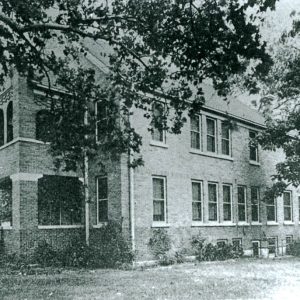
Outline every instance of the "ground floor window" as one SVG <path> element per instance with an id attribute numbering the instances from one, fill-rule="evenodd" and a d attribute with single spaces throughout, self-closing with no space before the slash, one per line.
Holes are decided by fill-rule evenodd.
<path id="1" fill-rule="evenodd" d="M 38 219 L 39 225 L 77 225 L 82 223 L 82 217 L 83 199 L 81 183 L 76 177 L 53 176 L 45 175 L 40 179 L 38 181 Z"/>
<path id="2" fill-rule="evenodd" d="M 257 187 L 251 187 L 250 191 L 251 197 L 251 218 L 252 222 L 258 222 L 260 221 L 259 217 L 260 213 L 259 206 L 259 188 Z"/>
<path id="3" fill-rule="evenodd" d="M 218 219 L 218 202 L 217 189 L 218 185 L 215 183 L 209 183 L 208 186 L 208 201 L 209 217 L 209 221 L 217 221 Z"/>
<path id="4" fill-rule="evenodd" d="M 153 221 L 157 221 L 164 222 L 166 221 L 166 181 L 165 177 L 154 177 L 152 178 L 153 190 Z"/>
<path id="5" fill-rule="evenodd" d="M 268 246 L 269 254 L 276 254 L 277 242 L 277 238 L 275 237 L 272 237 L 268 238 Z"/>
<path id="6" fill-rule="evenodd" d="M 232 187 L 229 185 L 223 185 L 223 220 L 226 221 L 231 221 L 232 219 L 231 207 L 232 195 Z"/>
<path id="7" fill-rule="evenodd" d="M 97 180 L 97 217 L 98 223 L 104 222 L 108 221 L 108 184 L 107 177 L 105 176 L 101 177 L 98 177 Z"/>
<path id="8" fill-rule="evenodd" d="M 202 182 L 197 181 L 193 181 L 192 184 L 192 220 L 195 221 L 202 221 Z"/>
<path id="9" fill-rule="evenodd" d="M 247 215 L 246 202 L 246 187 L 242 186 L 238 186 L 238 221 L 244 222 L 247 220 L 246 215 Z"/>
<path id="10" fill-rule="evenodd" d="M 6 227 L 7 226 L 12 226 L 12 183 L 10 178 L 2 178 L 4 179 L 0 179 L 0 226 Z"/>
<path id="11" fill-rule="evenodd" d="M 232 245 L 234 250 L 237 251 L 241 249 L 242 249 L 242 239 L 240 238 L 233 238 L 232 241 Z"/>
<path id="12" fill-rule="evenodd" d="M 274 199 L 267 199 L 266 203 L 267 215 L 267 221 L 275 221 L 277 220 L 276 205 L 276 200 Z"/>
<path id="13" fill-rule="evenodd" d="M 291 247 L 293 243 L 293 237 L 291 234 L 290 236 L 286 236 L 286 254 L 290 254 L 291 252 Z"/>

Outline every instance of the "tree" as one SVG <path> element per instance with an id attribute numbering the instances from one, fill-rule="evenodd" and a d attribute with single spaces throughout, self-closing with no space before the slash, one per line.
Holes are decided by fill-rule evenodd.
<path id="1" fill-rule="evenodd" d="M 51 150 L 58 163 L 63 162 L 65 168 L 75 170 L 80 165 L 86 174 L 88 158 L 92 156 L 98 148 L 109 154 L 126 152 L 129 148 L 138 154 L 141 138 L 128 121 L 134 107 L 145 110 L 145 117 L 154 119 L 153 124 L 177 134 L 185 122 L 184 112 L 197 113 L 205 101 L 201 84 L 205 81 L 210 81 L 219 94 L 225 98 L 230 89 L 230 76 L 244 74 L 246 78 L 245 86 L 252 91 L 256 91 L 256 81 L 265 77 L 272 61 L 266 50 L 266 44 L 262 42 L 258 25 L 264 17 L 259 15 L 269 9 L 274 9 L 276 0 L 211 0 L 207 1 L 187 0 L 114 0 L 110 1 L 92 0 L 25 0 L 21 1 L 1 0 L 0 27 L 0 63 L 3 71 L 0 77 L 2 83 L 12 66 L 30 82 L 48 80 L 48 96 L 51 106 Z M 90 52 L 86 41 L 93 41 L 100 46 L 105 46 L 107 51 L 97 53 L 98 57 L 110 57 L 106 64 L 108 71 L 103 80 L 105 84 L 100 85 L 95 70 L 84 67 L 81 60 Z M 106 115 L 96 144 L 94 129 L 98 121 L 89 108 L 96 100 Z M 152 104 L 158 101 L 165 101 L 165 109 L 158 121 L 151 112 Z M 53 85 L 58 86 L 62 92 L 53 97 Z M 133 165 L 142 163 L 139 157 Z M 54 45 L 59 45 L 59 49 L 52 50 Z"/>

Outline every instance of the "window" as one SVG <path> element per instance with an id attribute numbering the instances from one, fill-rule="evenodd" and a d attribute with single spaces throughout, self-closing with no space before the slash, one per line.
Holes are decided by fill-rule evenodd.
<path id="1" fill-rule="evenodd" d="M 217 221 L 218 219 L 218 205 L 217 188 L 217 184 L 213 183 L 209 183 L 208 186 L 208 197 L 209 221 Z"/>
<path id="2" fill-rule="evenodd" d="M 77 225 L 81 224 L 83 201 L 82 197 L 81 182 L 77 179 L 79 178 L 71 177 L 45 175 L 38 180 L 38 219 L 39 225 Z"/>
<path id="3" fill-rule="evenodd" d="M 268 244 L 269 254 L 276 254 L 277 242 L 277 237 L 271 237 L 269 238 L 268 239 Z"/>
<path id="4" fill-rule="evenodd" d="M 286 254 L 291 254 L 291 249 L 293 242 L 293 237 L 291 234 L 290 236 L 286 236 Z"/>
<path id="5" fill-rule="evenodd" d="M 276 204 L 276 200 L 274 199 L 267 199 L 266 202 L 267 217 L 267 221 L 275 221 L 275 223 L 277 219 Z"/>
<path id="6" fill-rule="evenodd" d="M 257 133 L 253 131 L 249 131 L 249 140 L 250 138 L 249 146 L 250 154 L 249 158 L 251 162 L 252 161 L 258 162 L 258 148 L 256 144 L 254 142 L 255 137 L 256 139 Z"/>
<path id="7" fill-rule="evenodd" d="M 216 121 L 213 119 L 208 118 L 206 119 L 207 127 L 207 151 L 212 152 L 216 152 Z"/>
<path id="8" fill-rule="evenodd" d="M 259 194 L 259 188 L 257 187 L 251 187 L 250 194 L 251 192 L 251 218 L 252 222 L 259 222 L 260 220 L 260 211 Z"/>
<path id="9" fill-rule="evenodd" d="M 284 221 L 291 221 L 293 220 L 292 213 L 293 215 L 292 202 L 292 195 L 290 191 L 285 191 L 283 194 L 284 212 Z"/>
<path id="10" fill-rule="evenodd" d="M 102 137 L 106 135 L 108 127 L 108 117 L 107 104 L 104 100 L 100 100 L 95 103 L 96 124 L 96 141 L 100 141 Z"/>
<path id="11" fill-rule="evenodd" d="M 223 122 L 222 125 L 222 154 L 225 155 L 230 155 L 231 149 L 231 145 L 230 140 L 231 138 L 230 133 L 230 129 L 227 124 Z"/>
<path id="12" fill-rule="evenodd" d="M 232 187 L 229 185 L 223 185 L 223 220 L 226 221 L 231 221 L 232 219 L 231 207 L 232 197 Z"/>
<path id="13" fill-rule="evenodd" d="M 102 176 L 104 177 L 97 177 L 97 223 L 105 222 L 108 221 L 108 181 L 106 176 Z"/>
<path id="14" fill-rule="evenodd" d="M 191 140 L 191 148 L 196 149 L 200 149 L 200 116 L 192 116 L 190 120 Z"/>
<path id="15" fill-rule="evenodd" d="M 217 240 L 217 247 L 220 248 L 224 247 L 227 243 L 227 240 L 225 239 L 221 239 Z"/>
<path id="16" fill-rule="evenodd" d="M 166 220 L 166 181 L 164 177 L 154 177 L 152 178 L 153 186 L 153 221 L 158 221 L 165 222 Z"/>
<path id="17" fill-rule="evenodd" d="M 155 103 L 153 106 L 153 111 L 152 130 L 152 140 L 165 143 L 165 133 L 163 129 L 163 122 L 164 108 L 163 104 L 159 103 Z"/>
<path id="18" fill-rule="evenodd" d="M 202 221 L 202 182 L 197 181 L 193 181 L 192 184 L 192 220 L 195 221 Z"/>
<path id="19" fill-rule="evenodd" d="M 0 226 L 7 227 L 8 225 L 8 227 L 12 226 L 12 183 L 11 178 L 7 177 L 5 178 L 1 178 L 0 183 Z"/>
<path id="20" fill-rule="evenodd" d="M 13 103 L 11 102 L 10 101 L 7 107 L 7 143 L 13 140 Z"/>
<path id="21" fill-rule="evenodd" d="M 42 110 L 36 113 L 36 139 L 39 140 L 46 142 L 52 141 L 51 140 L 51 135 L 52 131 L 51 128 L 52 120 L 51 113 L 47 110 Z"/>
<path id="22" fill-rule="evenodd" d="M 232 241 L 233 250 L 236 251 L 238 251 L 242 249 L 242 239 L 240 238 L 233 238 Z"/>
<path id="23" fill-rule="evenodd" d="M 238 221 L 245 222 L 246 222 L 247 218 L 246 217 L 247 213 L 246 206 L 246 188 L 243 186 L 238 186 Z"/>
<path id="24" fill-rule="evenodd" d="M 4 145 L 4 113 L 2 109 L 0 109 L 0 146 Z"/>

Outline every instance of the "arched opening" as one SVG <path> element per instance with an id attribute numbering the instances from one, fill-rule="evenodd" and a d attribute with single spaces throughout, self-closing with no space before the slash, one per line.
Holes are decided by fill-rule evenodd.
<path id="1" fill-rule="evenodd" d="M 7 143 L 13 140 L 13 105 L 10 101 L 7 107 Z"/>
<path id="2" fill-rule="evenodd" d="M 4 145 L 4 113 L 2 109 L 0 109 L 0 146 Z"/>

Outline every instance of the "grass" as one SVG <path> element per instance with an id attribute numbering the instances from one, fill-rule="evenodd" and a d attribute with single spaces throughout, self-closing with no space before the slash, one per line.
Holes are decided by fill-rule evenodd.
<path id="1" fill-rule="evenodd" d="M 121 300 L 126 299 L 130 300 L 151 299 L 163 300 L 170 299 L 299 299 L 300 292 L 300 258 L 285 258 L 281 259 L 269 260 L 242 259 L 237 261 L 211 262 L 178 265 L 167 267 L 159 267 L 150 269 L 129 271 L 115 270 L 64 270 L 60 273 L 33 275 L 12 274 L 0 269 L 0 299 L 40 299 L 112 299 Z"/>

